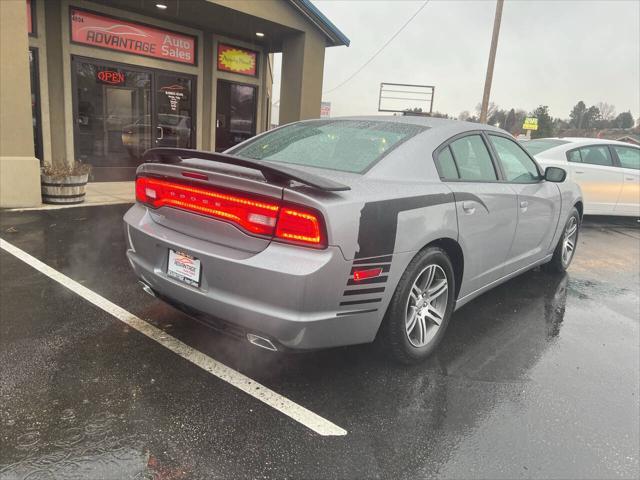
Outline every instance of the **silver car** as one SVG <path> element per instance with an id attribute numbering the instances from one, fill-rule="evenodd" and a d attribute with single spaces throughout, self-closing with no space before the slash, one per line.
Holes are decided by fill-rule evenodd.
<path id="1" fill-rule="evenodd" d="M 306 350 L 372 342 L 377 338 L 397 360 L 408 364 L 429 356 L 441 340 L 454 310 L 491 288 L 538 265 L 557 272 L 568 268 L 575 251 L 583 209 L 580 189 L 567 181 L 564 169 L 552 167 L 543 172 L 526 151 L 506 132 L 489 126 L 449 120 L 409 116 L 382 117 L 378 116 L 303 121 L 287 125 L 252 138 L 223 154 L 180 149 L 161 148 L 149 150 L 137 172 L 136 203 L 124 216 L 128 245 L 127 256 L 144 289 L 214 327 L 270 350 Z"/>

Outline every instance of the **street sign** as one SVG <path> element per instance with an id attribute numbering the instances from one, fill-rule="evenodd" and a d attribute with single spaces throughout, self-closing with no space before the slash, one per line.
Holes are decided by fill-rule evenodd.
<path id="1" fill-rule="evenodd" d="M 528 117 L 524 119 L 523 130 L 537 130 L 538 128 L 538 119 L 535 117 Z"/>
<path id="2" fill-rule="evenodd" d="M 331 115 L 331 102 L 323 101 L 321 103 L 321 110 L 320 117 L 323 118 L 329 118 Z"/>

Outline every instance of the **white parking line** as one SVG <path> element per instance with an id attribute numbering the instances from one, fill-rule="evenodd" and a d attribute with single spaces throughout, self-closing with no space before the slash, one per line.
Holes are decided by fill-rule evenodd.
<path id="1" fill-rule="evenodd" d="M 91 303 L 173 352 L 222 380 L 232 385 L 319 434 L 325 436 L 341 436 L 346 435 L 347 431 L 324 418 L 314 413 L 201 352 L 189 346 L 158 328 L 150 324 L 54 269 L 20 249 L 0 238 L 0 248 L 13 255 L 35 269 L 69 289 Z"/>

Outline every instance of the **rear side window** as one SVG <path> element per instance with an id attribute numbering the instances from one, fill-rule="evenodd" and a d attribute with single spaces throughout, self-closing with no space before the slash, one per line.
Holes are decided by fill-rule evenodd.
<path id="1" fill-rule="evenodd" d="M 640 170 L 640 149 L 636 148 L 620 146 L 613 146 L 614 149 L 620 161 L 621 167 L 633 169 Z"/>
<path id="2" fill-rule="evenodd" d="M 391 150 L 415 135 L 428 129 L 428 127 L 396 122 L 357 120 L 318 120 L 292 124 L 263 135 L 246 145 L 232 150 L 231 154 L 251 159 L 344 171 L 356 173 L 362 173 Z"/>
<path id="3" fill-rule="evenodd" d="M 579 150 L 575 150 L 567 152 L 567 158 L 569 162 L 579 163 L 583 162 L 582 161 Z"/>
<path id="4" fill-rule="evenodd" d="M 460 179 L 470 181 L 493 181 L 497 180 L 497 175 L 492 162 L 490 155 L 484 142 L 480 135 L 469 135 L 454 141 L 450 145 L 458 168 Z"/>
<path id="5" fill-rule="evenodd" d="M 606 166 L 612 166 L 613 162 L 608 148 L 605 144 L 605 146 L 592 146 L 580 148 L 579 150 L 582 162 L 582 163 L 595 165 Z"/>
<path id="6" fill-rule="evenodd" d="M 539 181 L 540 175 L 535 164 L 517 143 L 507 138 L 494 135 L 488 135 L 494 147 L 505 174 L 505 180 L 509 182 L 522 183 L 531 183 Z"/>
<path id="7" fill-rule="evenodd" d="M 441 179 L 449 180 L 454 179 L 459 179 L 458 172 L 452 155 L 449 147 L 447 146 L 438 154 L 437 161 L 437 166 Z"/>

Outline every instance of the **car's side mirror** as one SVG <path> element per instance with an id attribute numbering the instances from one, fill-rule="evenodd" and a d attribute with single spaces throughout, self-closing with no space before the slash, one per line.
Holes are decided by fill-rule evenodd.
<path id="1" fill-rule="evenodd" d="M 567 174 L 566 170 L 562 168 L 556 167 L 547 167 L 545 171 L 544 179 L 548 181 L 557 183 L 561 183 L 565 181 Z"/>

